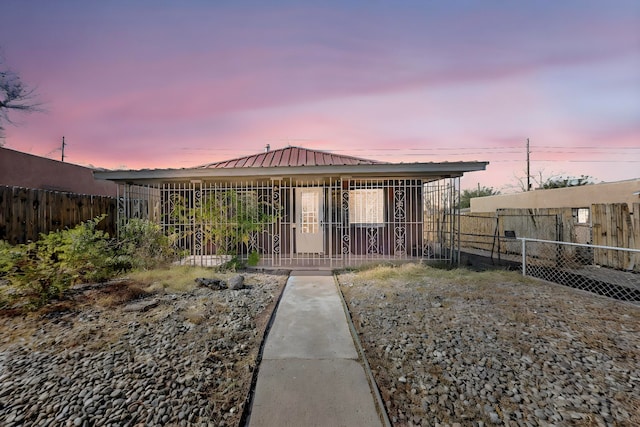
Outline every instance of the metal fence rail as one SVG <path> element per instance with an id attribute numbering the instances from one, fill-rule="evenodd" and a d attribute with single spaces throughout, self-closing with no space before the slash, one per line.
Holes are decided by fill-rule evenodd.
<path id="1" fill-rule="evenodd" d="M 521 242 L 522 264 L 522 275 L 534 277 L 624 301 L 640 304 L 640 250 L 626 248 L 572 243 L 537 239 L 519 238 Z M 597 264 L 594 260 L 600 259 L 616 259 L 625 269 L 614 269 Z"/>

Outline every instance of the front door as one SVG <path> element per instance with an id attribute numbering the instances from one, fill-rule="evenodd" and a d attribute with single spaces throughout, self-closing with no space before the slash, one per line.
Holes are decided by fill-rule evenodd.
<path id="1" fill-rule="evenodd" d="M 296 188 L 296 253 L 321 253 L 324 251 L 323 246 L 323 231 L 322 227 L 323 221 L 323 211 L 324 207 L 323 188 Z"/>

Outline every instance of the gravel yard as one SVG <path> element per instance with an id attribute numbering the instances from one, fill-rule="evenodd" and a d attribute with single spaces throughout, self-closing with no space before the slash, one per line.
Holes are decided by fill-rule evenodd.
<path id="1" fill-rule="evenodd" d="M 246 289 L 218 291 L 203 287 L 176 293 L 165 291 L 146 292 L 132 283 L 123 282 L 77 290 L 73 300 L 64 301 L 38 312 L 18 316 L 0 315 L 0 426 L 130 426 L 134 425 L 209 426 L 238 426 L 250 387 L 259 348 L 269 316 L 286 281 L 286 276 L 246 274 Z"/>
<path id="2" fill-rule="evenodd" d="M 383 268 L 355 273 L 339 274 L 338 279 L 392 423 L 397 426 L 482 426 L 499 425 L 522 426 L 640 426 L 640 307 L 634 306 L 553 284 L 523 278 L 516 273 L 502 272 L 450 272 L 412 265 L 399 268 Z"/>
<path id="3" fill-rule="evenodd" d="M 384 267 L 337 276 L 394 426 L 585 425 L 638 426 L 640 417 L 640 308 L 557 285 L 522 278 L 518 273 L 446 271 L 411 265 L 396 268 Z M 240 422 L 266 324 L 285 283 L 286 276 L 245 273 L 247 289 L 219 291 L 200 286 L 178 291 L 150 289 L 126 281 L 77 289 L 73 298 L 26 315 L 0 314 L 0 426 L 131 426 L 135 425 L 208 426 L 237 426 Z M 231 275 L 216 275 L 227 281 Z"/>

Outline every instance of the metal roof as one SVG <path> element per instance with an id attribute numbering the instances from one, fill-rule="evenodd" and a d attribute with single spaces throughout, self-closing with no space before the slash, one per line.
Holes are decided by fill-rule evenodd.
<path id="1" fill-rule="evenodd" d="M 170 169 L 94 172 L 94 177 L 98 179 L 104 179 L 122 182 L 139 183 L 163 182 L 193 180 L 222 179 L 238 179 L 280 177 L 319 177 L 338 176 L 365 177 L 415 177 L 435 179 L 461 176 L 465 173 L 484 170 L 488 162 L 446 162 L 442 163 L 403 163 L 399 164 L 387 163 L 352 165 L 299 166 L 218 168 Z"/>
<path id="2" fill-rule="evenodd" d="M 382 162 L 335 154 L 292 146 L 285 148 L 220 162 L 207 164 L 195 168 L 94 171 L 94 178 L 138 184 L 198 180 L 219 180 L 266 179 L 277 177 L 292 177 L 308 179 L 325 179 L 330 176 L 371 177 L 417 177 L 429 180 L 462 176 L 464 173 L 485 170 L 487 162 L 398 163 Z"/>
<path id="3" fill-rule="evenodd" d="M 306 149 L 301 147 L 290 146 L 285 148 L 268 151 L 259 154 L 246 156 L 234 159 L 206 164 L 195 169 L 234 168 L 284 167 L 313 166 L 361 165 L 383 164 L 388 163 L 378 161 L 342 155 L 338 155 L 322 151 Z"/>

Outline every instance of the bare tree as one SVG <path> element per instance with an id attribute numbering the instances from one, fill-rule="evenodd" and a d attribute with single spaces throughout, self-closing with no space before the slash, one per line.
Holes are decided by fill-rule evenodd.
<path id="1" fill-rule="evenodd" d="M 526 175 L 526 171 L 523 171 L 524 175 L 514 175 L 515 183 L 508 184 L 504 186 L 504 189 L 507 190 L 519 192 L 527 192 L 527 183 L 531 182 L 533 188 L 528 189 L 531 190 L 542 187 L 544 183 L 550 180 L 554 177 L 560 175 L 553 173 L 546 173 L 544 169 L 542 169 L 530 175 L 528 180 Z"/>
<path id="2" fill-rule="evenodd" d="M 20 76 L 15 72 L 7 67 L 2 57 L 0 57 L 0 146 L 3 145 L 5 123 L 13 124 L 9 116 L 10 112 L 14 111 L 19 112 L 29 112 L 40 111 L 40 105 L 35 99 L 35 90 L 22 82 Z"/>
<path id="3" fill-rule="evenodd" d="M 570 176 L 557 173 L 547 173 L 543 170 L 539 170 L 530 176 L 530 180 L 534 185 L 533 189 L 548 189 L 587 185 L 595 183 L 596 179 L 588 175 L 582 175 L 579 177 Z M 516 183 L 505 186 L 505 188 L 523 192 L 527 191 L 526 186 L 528 181 L 526 176 L 514 176 Z"/>

